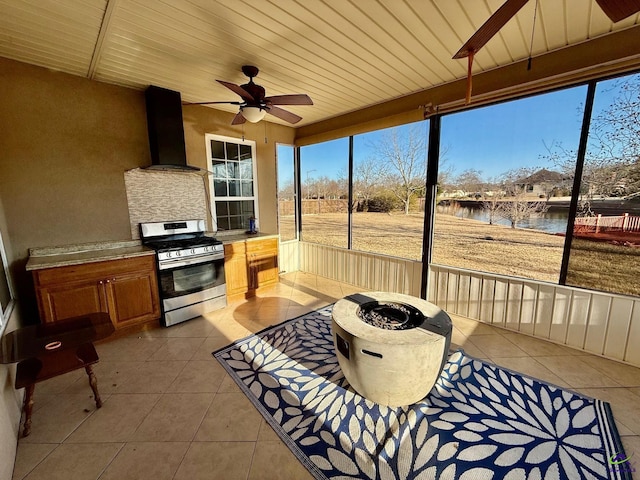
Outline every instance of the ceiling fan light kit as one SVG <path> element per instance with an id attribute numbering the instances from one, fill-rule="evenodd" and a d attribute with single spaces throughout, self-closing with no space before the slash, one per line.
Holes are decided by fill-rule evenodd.
<path id="1" fill-rule="evenodd" d="M 240 112 L 245 119 L 249 122 L 253 123 L 257 123 L 262 120 L 265 116 L 267 112 L 266 110 L 259 107 L 250 106 L 240 107 Z"/>

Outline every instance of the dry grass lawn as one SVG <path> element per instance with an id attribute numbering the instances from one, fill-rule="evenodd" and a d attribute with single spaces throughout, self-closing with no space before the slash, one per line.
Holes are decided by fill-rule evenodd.
<path id="1" fill-rule="evenodd" d="M 548 281 L 558 283 L 564 238 L 542 232 L 487 224 L 482 222 L 440 214 L 436 216 L 434 234 L 433 262 L 440 264 L 476 270 Z M 353 214 L 353 249 L 412 259 L 421 259 L 424 214 L 388 214 L 359 212 Z M 347 247 L 347 214 L 323 214 L 319 215 L 304 215 L 303 220 L 303 240 L 343 247 Z"/>
<path id="2" fill-rule="evenodd" d="M 567 284 L 579 286 L 590 286 L 595 289 L 640 296 L 640 248 L 631 246 L 615 245 L 609 243 L 592 241 L 574 238 L 572 242 L 572 249 L 570 257 L 567 279 Z"/>

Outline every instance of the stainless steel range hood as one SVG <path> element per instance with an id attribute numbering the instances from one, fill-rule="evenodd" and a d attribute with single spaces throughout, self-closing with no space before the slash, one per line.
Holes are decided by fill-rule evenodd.
<path id="1" fill-rule="evenodd" d="M 164 170 L 200 171 L 200 168 L 188 165 L 186 157 L 181 97 L 179 92 L 174 91 L 150 85 L 145 92 L 148 131 L 152 165 L 147 169 Z"/>

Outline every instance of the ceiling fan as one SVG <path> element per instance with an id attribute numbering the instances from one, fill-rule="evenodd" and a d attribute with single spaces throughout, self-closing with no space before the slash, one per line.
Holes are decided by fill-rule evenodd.
<path id="1" fill-rule="evenodd" d="M 468 78 L 466 104 L 470 102 L 471 89 L 471 71 L 474 55 L 526 4 L 528 0 L 506 0 L 504 4 L 477 30 L 453 57 L 453 59 L 468 58 Z M 603 11 L 614 23 L 640 12 L 640 0 L 595 0 Z"/>
<path id="2" fill-rule="evenodd" d="M 227 104 L 238 105 L 240 109 L 232 121 L 232 125 L 242 124 L 246 121 L 256 123 L 263 119 L 266 113 L 288 122 L 294 124 L 300 121 L 302 117 L 276 106 L 277 105 L 313 105 L 311 98 L 305 94 L 296 94 L 269 96 L 265 96 L 265 89 L 261 86 L 253 82 L 253 78 L 258 75 L 259 69 L 254 66 L 246 65 L 242 67 L 242 72 L 249 78 L 249 82 L 242 85 L 238 85 L 221 80 L 215 80 L 240 96 L 243 101 L 224 101 L 204 102 L 194 103 L 199 105 L 222 104 Z"/>

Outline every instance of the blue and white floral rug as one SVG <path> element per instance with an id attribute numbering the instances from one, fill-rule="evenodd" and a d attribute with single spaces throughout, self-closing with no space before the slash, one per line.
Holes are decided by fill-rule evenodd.
<path id="1" fill-rule="evenodd" d="M 611 413 L 609 405 L 472 358 L 460 351 L 451 355 L 436 386 L 423 401 L 406 407 L 388 408 L 366 400 L 351 389 L 343 376 L 335 355 L 331 331 L 331 306 L 269 328 L 218 351 L 214 355 L 292 451 L 317 479 L 458 479 L 462 480 L 519 479 L 631 479 L 631 473 Z"/>

